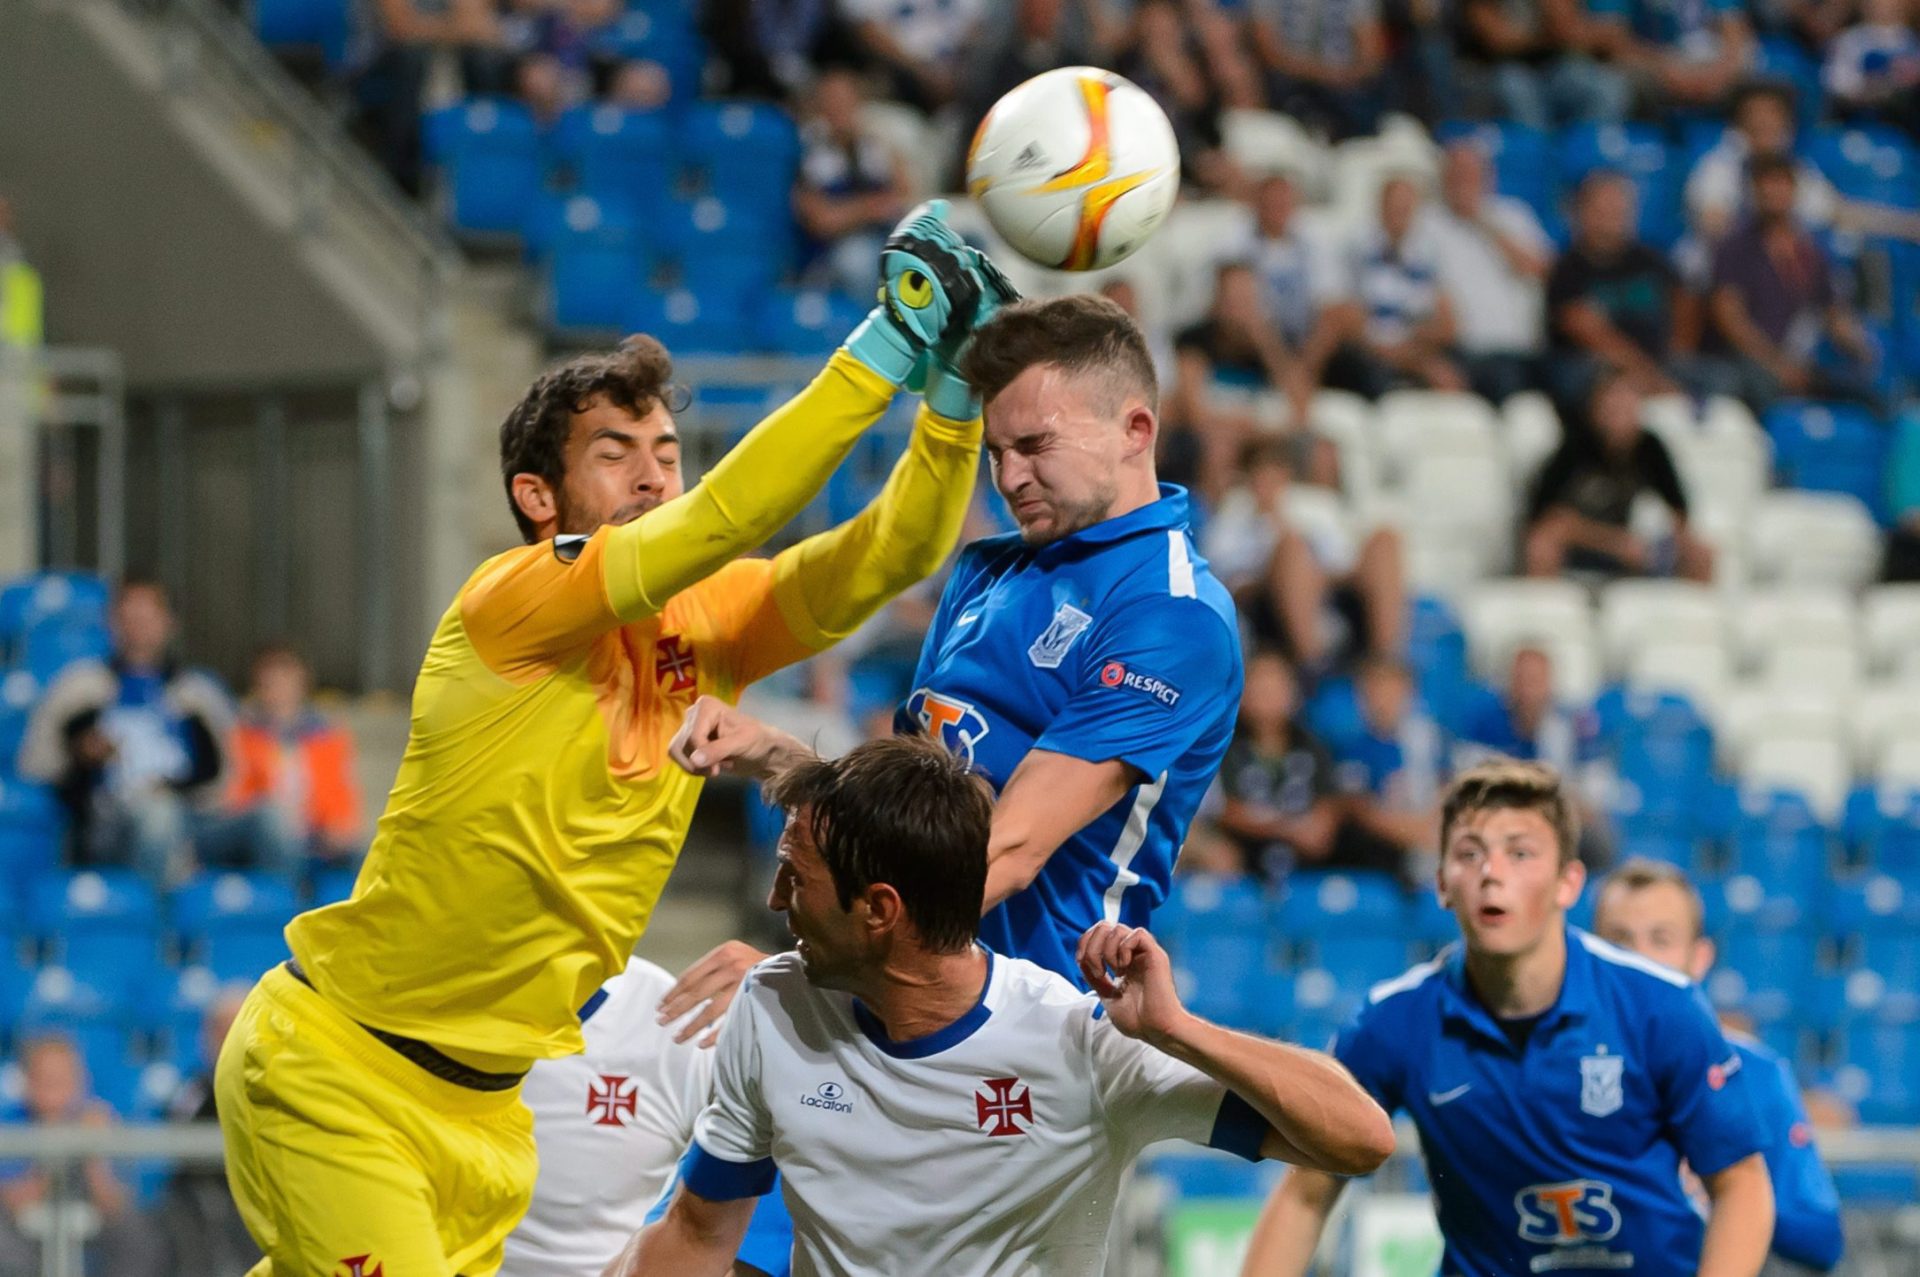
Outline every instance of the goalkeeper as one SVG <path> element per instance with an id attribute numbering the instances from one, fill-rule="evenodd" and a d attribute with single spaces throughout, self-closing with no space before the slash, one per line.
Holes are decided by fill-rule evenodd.
<path id="1" fill-rule="evenodd" d="M 301 915 L 286 931 L 294 960 L 266 974 L 250 996 L 220 1056 L 216 1086 L 232 1188 L 249 1229 L 267 1255 L 253 1274 L 490 1277 L 530 1196 L 536 1164 L 531 1118 L 518 1093 L 532 1060 L 580 1052 L 579 1008 L 628 961 L 679 852 L 702 782 L 666 759 L 667 743 L 698 696 L 735 700 L 746 684 L 832 644 L 941 563 L 956 542 L 978 464 L 978 403 L 952 367 L 972 330 L 1011 295 L 995 269 L 946 227 L 944 204 L 910 214 L 882 250 L 880 302 L 808 388 L 758 426 L 692 490 L 683 492 L 667 352 L 639 336 L 614 353 L 577 359 L 538 379 L 501 428 L 502 471 L 525 545 L 482 563 L 442 616 L 415 686 L 410 741 L 352 899 Z M 798 513 L 910 377 L 925 393 L 910 445 L 876 500 L 853 520 L 769 559 L 742 558 Z"/>

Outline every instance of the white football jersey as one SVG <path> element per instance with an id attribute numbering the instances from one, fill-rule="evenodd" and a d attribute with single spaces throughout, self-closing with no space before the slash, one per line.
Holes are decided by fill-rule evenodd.
<path id="1" fill-rule="evenodd" d="M 523 1084 L 522 1096 L 534 1115 L 540 1166 L 531 1206 L 506 1245 L 501 1277 L 574 1277 L 598 1273 L 632 1237 L 688 1146 L 696 1118 L 709 1098 L 715 1051 L 673 1041 L 674 1027 L 656 1023 L 656 1010 L 675 978 L 653 963 L 636 958 L 603 987 L 608 997 L 583 1021 L 584 1054 L 537 1061 Z"/>
<path id="2" fill-rule="evenodd" d="M 890 1277 L 1100 1273 L 1109 1222 L 1125 1172 L 1144 1146 L 1174 1137 L 1254 1154 L 1266 1126 L 1249 1106 L 1199 1071 L 1121 1033 L 1099 1012 L 1099 1001 L 1031 962 L 993 955 L 981 1001 L 955 1024 L 921 1039 L 893 1043 L 877 1020 L 848 994 L 811 986 L 795 953 L 764 961 L 749 974 L 720 1039 L 713 1100 L 700 1116 L 683 1174 L 690 1190 L 723 1200 L 765 1191 L 776 1162 L 794 1226 L 793 1274 L 885 1273 Z"/>

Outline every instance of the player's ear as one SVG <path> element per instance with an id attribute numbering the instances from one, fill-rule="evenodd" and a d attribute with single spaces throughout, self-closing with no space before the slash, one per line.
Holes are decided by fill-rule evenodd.
<path id="1" fill-rule="evenodd" d="M 1126 455 L 1130 457 L 1144 453 L 1149 457 L 1153 457 L 1157 433 L 1157 420 L 1153 411 L 1143 400 L 1130 400 L 1126 408 L 1126 415 L 1123 427 L 1126 434 Z"/>
<path id="2" fill-rule="evenodd" d="M 877 939 L 898 933 L 906 921 L 904 902 L 895 888 L 885 883 L 877 883 L 869 886 L 861 896 L 866 906 L 864 923 L 871 937 Z"/>
<path id="3" fill-rule="evenodd" d="M 513 476 L 511 487 L 513 501 L 524 516 L 537 525 L 558 521 L 557 498 L 552 486 L 542 476 L 523 472 Z"/>
<path id="4" fill-rule="evenodd" d="M 1587 879 L 1587 871 L 1583 862 L 1576 856 L 1570 856 L 1560 870 L 1555 893 L 1555 905 L 1562 910 L 1570 910 L 1578 903 Z"/>
<path id="5" fill-rule="evenodd" d="M 1707 973 L 1711 971 L 1717 959 L 1717 947 L 1711 939 L 1701 937 L 1696 939 L 1691 948 L 1688 975 L 1697 982 L 1704 979 Z"/>

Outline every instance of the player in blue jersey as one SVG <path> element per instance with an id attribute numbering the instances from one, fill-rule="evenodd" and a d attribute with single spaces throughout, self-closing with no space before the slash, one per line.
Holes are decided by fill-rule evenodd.
<path id="1" fill-rule="evenodd" d="M 896 727 L 934 736 L 970 761 L 998 790 L 981 940 L 998 953 L 1025 958 L 1081 984 L 1074 948 L 1087 928 L 1102 920 L 1138 928 L 1168 895 L 1177 850 L 1231 739 L 1243 679 L 1233 601 L 1194 548 L 1186 491 L 1156 481 L 1157 383 L 1145 340 L 1134 322 L 1108 298 L 1083 295 L 1010 304 L 979 329 L 961 359 L 961 375 L 981 396 L 993 479 L 1018 523 L 1018 532 L 978 541 L 964 549 L 942 596 Z M 668 752 L 692 771 L 763 777 L 812 753 L 803 744 L 716 700 L 702 697 Z M 713 1001 L 684 1031 L 695 1032 L 725 1005 L 751 959 L 742 946 L 730 944 L 691 969 L 662 1006 L 667 1016 Z"/>
<path id="2" fill-rule="evenodd" d="M 1767 1047 L 1745 1035 L 1728 1030 L 1729 1041 L 1740 1056 L 1762 1122 L 1765 1157 L 1774 1190 L 1777 1211 L 1771 1249 L 1781 1258 L 1821 1270 L 1834 1268 L 1844 1249 L 1840 1204 L 1833 1179 L 1821 1161 L 1790 1065 Z M 1670 864 L 1636 857 L 1622 865 L 1602 883 L 1593 928 L 1603 938 L 1702 982 L 1716 961 L 1715 945 L 1703 935 L 1704 909 L 1700 894 L 1681 870 Z"/>
<path id="3" fill-rule="evenodd" d="M 1434 960 L 1378 985 L 1336 1040 L 1333 1052 L 1386 1109 L 1407 1111 L 1417 1128 L 1445 1244 L 1442 1273 L 1464 1277 L 1631 1271 L 1637 1277 L 1754 1277 L 1765 1261 L 1773 1226 L 1773 1201 L 1747 1072 L 1688 979 L 1565 923 L 1583 885 L 1586 872 L 1574 854 L 1577 820 L 1556 773 L 1537 764 L 1503 760 L 1472 769 L 1453 781 L 1443 805 L 1439 889 L 1463 936 Z M 1304 1274 L 1343 1181 L 1297 1170 L 1290 1173 L 1264 1211 L 1243 1271 L 1246 1277 Z M 1696 1172 L 1712 1204 L 1704 1222 L 1680 1182 L 1683 1159 Z"/>

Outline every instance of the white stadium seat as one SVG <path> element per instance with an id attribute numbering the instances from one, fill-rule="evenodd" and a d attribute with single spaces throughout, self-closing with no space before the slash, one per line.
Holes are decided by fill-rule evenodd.
<path id="1" fill-rule="evenodd" d="M 1920 791 L 1920 731 L 1910 731 L 1889 739 L 1872 776 L 1879 785 L 1906 792 Z"/>
<path id="2" fill-rule="evenodd" d="M 1785 736 L 1842 739 L 1849 734 L 1848 720 L 1849 702 L 1817 691 L 1796 690 L 1758 683 L 1747 683 L 1736 686 L 1728 695 L 1717 725 L 1717 743 L 1723 764 L 1738 773 L 1749 753 L 1760 740 Z"/>
<path id="3" fill-rule="evenodd" d="M 1726 615 L 1720 598 L 1711 587 L 1686 581 L 1627 578 L 1606 585 L 1599 598 L 1599 630 L 1603 655 L 1611 669 L 1624 673 L 1636 651 L 1647 642 L 1656 640 L 1720 644 L 1726 640 Z"/>
<path id="4" fill-rule="evenodd" d="M 1302 198 L 1312 198 L 1325 190 L 1331 158 L 1326 148 L 1289 115 L 1260 109 L 1234 108 L 1221 113 L 1222 147 L 1244 172 L 1256 178 L 1283 173 L 1293 177 L 1302 190 Z"/>
<path id="5" fill-rule="evenodd" d="M 1752 591 L 1733 608 L 1732 629 L 1742 660 L 1751 666 L 1759 666 L 1770 649 L 1786 644 L 1858 648 L 1857 608 L 1853 596 L 1843 589 L 1819 585 L 1778 585 Z"/>
<path id="6" fill-rule="evenodd" d="M 1754 740 L 1744 753 L 1741 780 L 1754 788 L 1788 790 L 1804 795 L 1819 816 L 1830 822 L 1838 820 L 1852 786 L 1852 773 L 1847 748 L 1838 736 L 1784 734 L 1764 735 Z"/>
<path id="7" fill-rule="evenodd" d="M 1563 437 L 1562 425 L 1549 397 L 1539 392 L 1529 391 L 1509 396 L 1501 411 L 1506 447 L 1516 492 L 1525 493 L 1543 464 L 1561 444 Z"/>
<path id="8" fill-rule="evenodd" d="M 1719 642 L 1685 642 L 1654 639 L 1642 644 L 1631 657 L 1627 672 L 1627 686 L 1636 691 L 1679 694 L 1687 697 L 1702 716 L 1717 724 L 1725 709 L 1733 684 L 1731 664 L 1725 645 Z"/>
<path id="9" fill-rule="evenodd" d="M 1879 586 L 1866 591 L 1861 600 L 1861 627 L 1863 644 L 1870 667 L 1891 673 L 1920 670 L 1920 584 L 1905 583 Z"/>
<path id="10" fill-rule="evenodd" d="M 1461 454 L 1504 459 L 1504 447 L 1496 415 L 1486 400 L 1469 393 L 1405 390 L 1382 395 L 1377 408 L 1380 449 L 1391 470 L 1413 467 L 1423 457 Z"/>
<path id="11" fill-rule="evenodd" d="M 1758 671 L 1760 681 L 1771 688 L 1784 692 L 1804 691 L 1831 699 L 1851 701 L 1864 679 L 1864 670 L 1857 645 L 1786 641 L 1767 648 Z"/>
<path id="12" fill-rule="evenodd" d="M 1898 682 L 1870 684 L 1860 690 L 1848 719 L 1855 757 L 1863 772 L 1874 772 L 1892 741 L 1920 732 L 1920 681 Z"/>
<path id="13" fill-rule="evenodd" d="M 1863 504 L 1853 496 L 1837 493 L 1798 491 L 1767 492 L 1752 514 L 1749 541 L 1756 577 L 1789 584 L 1822 585 L 1859 588 L 1877 572 L 1881 553 L 1880 532 Z"/>
<path id="14" fill-rule="evenodd" d="M 1463 595 L 1459 612 L 1468 641 L 1471 664 L 1483 678 L 1503 678 L 1514 647 L 1527 642 L 1593 648 L 1593 621 L 1586 589 L 1570 581 L 1515 579 L 1485 582 Z"/>

